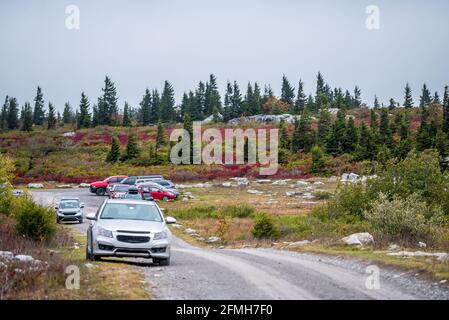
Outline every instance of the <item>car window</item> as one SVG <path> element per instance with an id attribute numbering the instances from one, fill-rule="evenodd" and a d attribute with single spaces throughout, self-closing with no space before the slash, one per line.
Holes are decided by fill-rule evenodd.
<path id="1" fill-rule="evenodd" d="M 101 214 L 100 219 L 113 219 L 134 220 L 153 221 L 158 222 L 162 222 L 162 218 L 159 212 L 155 206 L 153 206 L 142 204 L 113 203 L 112 203 L 107 203 L 104 208 Z"/>
<path id="2" fill-rule="evenodd" d="M 151 190 L 151 192 L 157 192 L 160 190 L 158 188 L 152 187 Z"/>
<path id="3" fill-rule="evenodd" d="M 75 200 L 68 200 L 66 201 L 61 201 L 59 205 L 59 208 L 62 209 L 76 209 L 80 207 L 79 201 Z"/>
<path id="4" fill-rule="evenodd" d="M 129 188 L 129 186 L 115 186 L 114 190 L 112 191 L 117 192 L 127 192 Z"/>

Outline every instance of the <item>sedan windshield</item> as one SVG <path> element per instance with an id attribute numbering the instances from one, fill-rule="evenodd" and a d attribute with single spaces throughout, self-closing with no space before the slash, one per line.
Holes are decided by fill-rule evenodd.
<path id="1" fill-rule="evenodd" d="M 142 204 L 115 203 L 114 203 L 107 203 L 102 212 L 100 219 L 111 219 L 134 220 L 140 220 L 147 221 L 162 222 L 162 218 L 157 208 L 154 206 Z"/>
<path id="2" fill-rule="evenodd" d="M 61 209 L 78 209 L 80 206 L 79 201 L 73 200 L 69 200 L 71 201 L 61 201 L 59 207 Z"/>

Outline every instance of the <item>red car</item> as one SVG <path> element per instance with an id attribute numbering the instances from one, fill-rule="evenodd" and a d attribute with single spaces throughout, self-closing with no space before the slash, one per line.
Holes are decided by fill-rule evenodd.
<path id="1" fill-rule="evenodd" d="M 107 189 L 109 185 L 117 184 L 119 183 L 126 178 L 128 177 L 124 175 L 119 175 L 121 176 L 113 176 L 109 177 L 102 181 L 97 181 L 90 184 L 90 192 L 95 194 L 99 196 L 102 196 L 106 194 Z"/>
<path id="2" fill-rule="evenodd" d="M 137 191 L 141 194 L 148 193 L 150 193 L 154 200 L 159 201 L 164 201 L 175 200 L 176 196 L 171 192 L 163 187 L 160 187 L 152 185 L 149 186 L 143 185 L 137 187 L 139 191 Z"/>

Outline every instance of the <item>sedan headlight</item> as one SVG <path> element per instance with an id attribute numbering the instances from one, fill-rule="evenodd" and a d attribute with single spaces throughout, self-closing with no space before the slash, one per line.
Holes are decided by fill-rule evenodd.
<path id="1" fill-rule="evenodd" d="M 113 238 L 113 234 L 112 231 L 99 227 L 98 232 L 99 235 L 106 237 Z"/>
<path id="2" fill-rule="evenodd" d="M 166 237 L 168 236 L 166 231 L 161 231 L 163 232 L 155 233 L 153 240 L 160 240 L 168 238 Z"/>

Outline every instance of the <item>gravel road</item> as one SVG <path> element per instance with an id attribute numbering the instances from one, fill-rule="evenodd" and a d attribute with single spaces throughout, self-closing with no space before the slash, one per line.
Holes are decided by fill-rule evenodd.
<path id="1" fill-rule="evenodd" d="M 320 255 L 299 253 L 270 249 L 205 249 L 194 247 L 175 236 L 172 246 L 172 254 L 171 265 L 167 267 L 159 267 L 141 259 L 134 259 L 128 262 L 133 264 L 143 272 L 149 289 L 155 299 L 248 299 L 252 300 L 267 299 L 449 299 L 449 286 L 429 280 L 416 272 L 407 272 L 379 265 L 379 288 L 368 289 L 366 284 L 373 276 L 369 263 L 341 257 L 331 257 Z M 63 196 L 77 196 L 86 204 L 84 213 L 95 212 L 105 198 L 94 196 L 86 189 L 59 189 L 55 190 L 32 190 L 33 197 L 42 204 L 49 205 L 55 203 Z M 87 230 L 88 222 L 81 224 L 70 224 L 74 229 L 82 233 Z"/>

